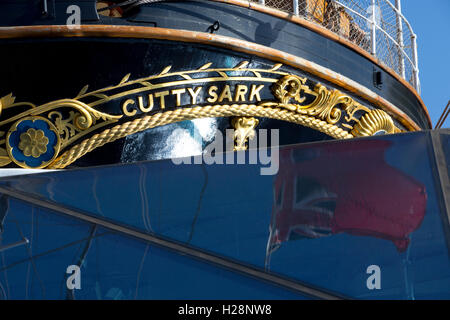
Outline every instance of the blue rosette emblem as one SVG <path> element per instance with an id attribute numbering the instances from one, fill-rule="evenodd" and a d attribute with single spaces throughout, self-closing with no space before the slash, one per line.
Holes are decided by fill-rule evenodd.
<path id="1" fill-rule="evenodd" d="M 12 161 L 22 168 L 43 168 L 49 165 L 57 157 L 60 147 L 60 138 L 56 127 L 48 120 L 42 117 L 35 116 L 22 119 L 15 123 L 11 128 L 8 133 L 6 141 L 7 151 Z"/>

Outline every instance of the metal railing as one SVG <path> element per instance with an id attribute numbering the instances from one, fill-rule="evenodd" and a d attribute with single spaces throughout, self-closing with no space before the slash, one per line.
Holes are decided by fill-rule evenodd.
<path id="1" fill-rule="evenodd" d="M 387 0 L 248 0 L 297 15 L 322 26 L 343 37 L 367 51 L 388 67 L 392 69 L 409 83 L 420 93 L 420 87 L 417 48 L 417 38 L 410 24 L 401 12 L 401 0 L 394 0 L 394 4 Z"/>

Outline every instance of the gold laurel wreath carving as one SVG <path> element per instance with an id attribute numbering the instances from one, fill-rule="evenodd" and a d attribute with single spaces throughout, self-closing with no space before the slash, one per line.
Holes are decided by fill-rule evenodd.
<path id="1" fill-rule="evenodd" d="M 100 126 L 115 122 L 123 116 L 110 115 L 99 111 L 80 101 L 73 99 L 63 99 L 54 101 L 38 106 L 31 103 L 23 102 L 14 104 L 15 98 L 11 94 L 1 99 L 11 103 L 8 104 L 2 103 L 2 108 L 5 109 L 22 106 L 27 106 L 29 109 L 6 119 L 0 122 L 0 127 L 17 120 L 30 116 L 35 116 L 47 113 L 49 120 L 53 120 L 56 127 L 61 138 L 61 148 L 67 146 L 74 139 L 70 139 L 80 134 L 84 135 L 98 128 L 97 121 L 102 119 L 104 122 Z M 62 108 L 69 108 L 74 110 L 69 112 L 69 118 L 63 119 L 62 113 L 55 110 Z"/>
<path id="2" fill-rule="evenodd" d="M 251 116 L 271 118 L 291 122 L 298 124 L 307 126 L 329 135 L 337 139 L 344 139 L 353 138 L 353 135 L 338 127 L 316 118 L 310 117 L 279 108 L 271 108 L 255 105 L 213 105 L 202 107 L 198 106 L 193 108 L 185 109 L 179 109 L 141 118 L 130 121 L 106 130 L 87 139 L 65 152 L 52 163 L 49 167 L 54 169 L 66 167 L 85 154 L 105 144 L 135 133 L 143 131 L 151 128 L 185 120 L 208 117 Z"/>
<path id="3" fill-rule="evenodd" d="M 349 96 L 336 89 L 330 90 L 320 83 L 316 84 L 312 91 L 306 83 L 307 79 L 293 75 L 289 75 L 282 78 L 272 86 L 272 91 L 274 95 L 280 102 L 280 106 L 299 113 L 319 118 L 326 121 L 331 124 L 334 124 L 341 120 L 342 111 L 346 111 L 349 115 L 344 118 L 345 122 L 358 121 L 353 115 L 358 111 L 370 112 L 370 109 L 362 105 Z M 301 104 L 306 101 L 308 95 L 315 98 L 310 104 Z M 264 105 L 274 106 L 278 103 L 269 102 Z M 291 98 L 295 100 L 297 104 L 290 103 Z"/>

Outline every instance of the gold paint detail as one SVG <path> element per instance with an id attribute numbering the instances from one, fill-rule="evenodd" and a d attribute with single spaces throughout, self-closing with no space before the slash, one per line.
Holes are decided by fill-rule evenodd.
<path id="1" fill-rule="evenodd" d="M 8 108 L 12 105 L 14 104 L 15 98 L 12 94 L 12 93 L 9 94 L 1 98 L 0 99 L 0 113 L 1 115 L 2 111 Z"/>
<path id="2" fill-rule="evenodd" d="M 80 25 L 81 30 L 74 30 L 66 26 L 25 26 L 0 28 L 0 38 L 8 39 L 13 38 L 46 37 L 96 37 L 103 36 L 107 37 L 161 39 L 175 41 L 199 43 L 218 47 L 222 47 L 247 54 L 254 55 L 278 62 L 271 70 L 279 69 L 282 63 L 309 73 L 329 81 L 350 91 L 391 114 L 410 131 L 421 130 L 421 127 L 406 114 L 394 105 L 376 93 L 352 80 L 329 69 L 299 57 L 267 47 L 229 37 L 199 32 L 161 28 L 132 26 L 102 25 Z M 280 17 L 294 20 L 298 23 L 337 41 L 342 42 L 375 63 L 380 64 L 370 54 L 349 42 L 340 38 L 328 30 L 294 16 L 289 16 L 280 11 L 272 10 Z M 403 79 L 393 70 L 380 65 L 383 68 L 411 91 L 419 102 L 426 115 L 428 123 L 431 127 L 431 121 L 427 110 L 422 100 L 416 91 L 407 81 Z M 235 1 L 239 4 L 248 7 L 248 1 L 232 0 L 215 0 L 219 1 Z M 202 68 L 209 68 L 208 62 Z M 269 9 L 263 6 L 256 7 Z"/>
<path id="3" fill-rule="evenodd" d="M 105 144 L 143 130 L 179 121 L 209 117 L 237 117 L 233 124 L 237 129 L 235 150 L 244 150 L 258 122 L 254 117 L 263 117 L 288 121 L 309 127 L 327 134 L 336 139 L 350 138 L 384 130 L 388 133 L 400 132 L 386 111 L 376 113 L 335 88 L 331 90 L 319 83 L 311 84 L 310 80 L 280 70 L 282 65 L 278 64 L 268 69 L 256 69 L 248 68 L 248 62 L 243 62 L 232 68 L 213 68 L 210 62 L 195 70 L 171 72 L 171 66 L 167 66 L 158 74 L 130 81 L 130 74 L 125 75 L 117 85 L 88 92 L 89 85 L 84 86 L 75 98 L 58 100 L 37 106 L 27 102 L 15 102 L 15 98 L 10 94 L 0 99 L 0 112 L 8 108 L 21 106 L 21 112 L 0 122 L 0 127 L 15 121 L 19 122 L 25 118 L 42 116 L 54 126 L 58 137 L 58 148 L 65 151 L 52 162 L 47 162 L 48 168 L 64 168 L 85 154 Z M 122 115 L 113 115 L 97 111 L 95 107 L 120 99 Z M 182 101 L 191 101 L 191 107 L 168 110 L 167 95 L 173 95 L 177 107 L 181 107 Z M 6 140 L 0 140 L 0 167 L 14 161 L 7 147 L 10 159 L 4 156 L 1 146 Z M 270 85 L 275 99 L 263 100 L 261 94 L 266 84 Z M 210 105 L 196 105 L 200 93 L 210 95 L 205 99 Z M 123 117 L 137 117 L 139 112 L 140 117 L 112 127 L 110 126 Z M 159 102 L 160 109 L 155 115 L 144 115 L 153 110 L 155 102 Z M 97 131 L 106 125 L 108 128 L 80 142 L 83 137 Z M 168 77 L 175 79 L 178 75 L 179 79 L 168 82 L 152 80 Z M 197 73 L 211 73 L 207 78 L 190 76 Z M 208 83 L 221 83 L 225 83 L 220 91 L 216 85 L 204 86 Z M 233 94 L 229 81 L 236 81 L 236 86 Z M 252 81 L 250 86 L 240 84 L 245 81 Z M 374 128 L 367 126 L 373 123 Z M 393 124 L 390 128 L 386 123 Z"/>
<path id="4" fill-rule="evenodd" d="M 336 89 L 330 90 L 323 85 L 319 83 L 314 86 L 313 91 L 307 84 L 307 79 L 293 75 L 289 75 L 282 78 L 272 86 L 273 95 L 279 100 L 279 104 L 271 102 L 263 104 L 267 106 L 277 106 L 285 108 L 291 111 L 323 120 L 330 124 L 339 124 L 343 127 L 350 130 L 353 135 L 358 136 L 372 135 L 381 130 L 391 133 L 402 132 L 395 125 L 391 117 L 385 111 L 377 109 L 372 110 L 364 106 L 349 96 Z M 313 99 L 311 103 L 306 103 L 308 96 Z M 293 98 L 297 103 L 290 103 Z M 374 131 L 374 128 L 380 128 Z M 356 116 L 357 112 L 360 115 Z"/>
<path id="5" fill-rule="evenodd" d="M 247 150 L 247 142 L 255 137 L 256 133 L 255 129 L 259 123 L 259 120 L 253 117 L 236 117 L 231 119 L 231 123 L 234 129 L 234 142 L 235 140 L 234 151 Z"/>
<path id="6" fill-rule="evenodd" d="M 12 161 L 5 148 L 0 148 L 0 167 L 6 166 L 7 165 L 11 163 Z"/>
<path id="7" fill-rule="evenodd" d="M 35 158 L 39 158 L 43 154 L 47 152 L 47 147 L 49 140 L 45 135 L 44 131 L 40 130 L 37 130 L 33 128 L 29 128 L 28 130 L 20 135 L 20 140 L 18 148 L 23 151 L 24 155 L 28 157 L 31 156 Z"/>
<path id="8" fill-rule="evenodd" d="M 297 107 L 289 104 L 290 100 L 293 99 L 299 103 L 301 103 L 307 98 L 303 97 L 300 97 L 301 90 L 309 90 L 309 87 L 305 85 L 307 79 L 291 75 L 289 75 L 284 77 L 274 84 L 273 89 L 273 93 L 280 101 L 285 107 L 292 111 L 296 110 Z"/>
<path id="9" fill-rule="evenodd" d="M 386 113 L 382 110 L 372 110 L 361 117 L 355 125 L 351 133 L 356 137 L 363 137 L 370 136 L 381 133 L 388 134 L 396 133 L 401 131 L 394 125 L 392 118 Z"/>
<path id="10" fill-rule="evenodd" d="M 178 100 L 183 91 L 172 91 L 164 90 L 166 88 L 190 85 L 194 87 L 187 87 L 186 91 L 191 100 L 191 104 L 196 104 L 198 96 L 202 92 L 203 88 L 202 84 L 213 82 L 250 81 L 262 83 L 273 83 L 278 80 L 271 77 L 262 77 L 261 73 L 284 76 L 286 72 L 268 69 L 210 68 L 211 62 L 198 69 L 174 72 L 169 72 L 172 66 L 167 66 L 161 73 L 144 78 L 133 80 L 129 80 L 129 74 L 117 85 L 97 90 L 90 92 L 86 92 L 88 86 L 84 87 L 75 99 L 79 100 L 87 98 L 96 98 L 96 100 L 88 104 L 91 108 L 105 103 L 114 100 L 128 96 L 156 90 L 161 90 L 148 95 L 165 105 L 165 97 L 170 94 L 175 95 Z M 261 102 L 260 92 L 264 85 L 253 85 L 249 91 L 249 101 L 256 100 Z M 216 102 L 219 97 L 218 88 L 213 86 L 209 88 L 209 95 L 208 102 L 212 103 Z M 136 105 L 134 99 L 123 101 L 122 106 L 123 111 L 135 114 L 132 105 Z M 221 100 L 227 100 L 231 103 L 234 98 L 231 94 L 230 88 L 225 87 L 221 94 Z M 168 82 L 152 83 L 152 80 L 177 76 L 181 79 Z M 212 73 L 214 76 L 203 78 L 192 78 L 190 74 L 200 73 Z M 226 72 L 235 72 L 238 71 L 246 75 L 238 76 L 229 76 Z M 116 89 L 125 89 L 118 93 Z M 248 75 L 252 72 L 254 76 Z M 108 95 L 109 91 L 113 93 Z"/>
<path id="11" fill-rule="evenodd" d="M 14 123 L 9 130 L 6 139 L 6 151 L 10 161 L 5 161 L 3 148 L 0 148 L 0 162 L 3 166 L 13 162 L 20 167 L 28 169 L 36 169 L 45 168 L 58 157 L 61 146 L 60 136 L 58 135 L 58 131 L 54 124 L 46 118 L 39 116 L 31 116 L 22 118 Z M 16 159 L 13 155 L 13 147 L 9 144 L 10 136 L 17 128 L 20 123 L 27 120 L 34 122 L 38 120 L 46 122 L 51 132 L 52 130 L 56 137 L 56 141 L 53 147 L 54 155 L 50 160 L 42 162 L 39 166 L 33 167 L 28 166 L 27 164 Z M 38 158 L 43 154 L 47 152 L 49 140 L 43 131 L 39 129 L 30 128 L 19 136 L 20 139 L 18 149 L 22 151 L 25 156 L 29 157 Z"/>
<path id="12" fill-rule="evenodd" d="M 16 120 L 22 119 L 29 116 L 47 115 L 48 119 L 52 120 L 60 136 L 62 145 L 63 148 L 76 139 L 78 134 L 81 133 L 84 135 L 96 129 L 97 127 L 105 125 L 96 123 L 100 120 L 107 123 L 114 123 L 123 116 L 111 115 L 98 111 L 86 104 L 75 99 L 61 99 L 38 106 L 30 103 L 15 103 L 9 106 L 10 107 L 22 106 L 25 105 L 30 106 L 28 110 L 8 118 L 0 122 L 0 127 Z M 74 110 L 69 111 L 67 118 L 63 118 L 63 112 L 54 110 L 68 108 L 74 109 Z"/>

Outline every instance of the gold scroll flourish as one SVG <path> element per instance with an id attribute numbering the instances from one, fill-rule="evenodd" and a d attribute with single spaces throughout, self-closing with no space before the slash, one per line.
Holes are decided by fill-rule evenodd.
<path id="1" fill-rule="evenodd" d="M 0 127 L 6 127 L 12 123 L 15 125 L 26 119 L 37 119 L 42 116 L 47 117 L 50 122 L 54 125 L 58 135 L 58 145 L 54 150 L 61 150 L 73 141 L 104 125 L 111 124 L 115 122 L 123 116 L 119 115 L 110 115 L 99 111 L 82 102 L 75 99 L 63 99 L 54 101 L 44 104 L 38 106 L 28 102 L 21 102 L 15 103 L 15 97 L 11 94 L 0 99 L 0 111 L 11 108 L 26 107 L 26 110 L 0 121 Z M 0 166 L 4 166 L 10 163 L 13 159 L 11 155 L 8 156 L 0 146 Z M 61 111 L 64 108 L 73 109 L 68 112 L 68 116 L 65 120 Z M 28 168 L 25 164 L 18 164 L 23 167 Z M 1 140 L 2 145 L 6 140 Z M 3 130 L 0 134 L 4 136 Z"/>
<path id="2" fill-rule="evenodd" d="M 25 117 L 30 116 L 40 115 L 53 110 L 66 107 L 74 109 L 79 113 L 74 119 L 74 125 L 81 130 L 84 130 L 90 127 L 93 123 L 93 119 L 113 120 L 121 119 L 121 116 L 110 115 L 99 111 L 82 102 L 75 99 L 61 99 L 38 106 L 30 103 L 25 103 L 31 106 L 31 108 L 12 117 L 7 118 L 6 120 L 0 121 L 0 127 L 4 125 Z M 3 108 L 10 108 L 26 104 L 24 103 L 14 103 Z"/>
<path id="3" fill-rule="evenodd" d="M 282 78 L 272 86 L 272 92 L 279 102 L 278 103 L 268 102 L 263 105 L 268 106 L 278 106 L 302 114 L 320 119 L 334 125 L 339 122 L 342 127 L 349 129 L 354 136 L 369 136 L 378 132 L 391 133 L 402 132 L 395 125 L 391 117 L 385 111 L 377 109 L 372 110 L 359 103 L 349 96 L 336 89 L 330 90 L 320 83 L 316 84 L 312 90 L 306 85 L 307 79 L 293 75 L 289 75 Z M 312 102 L 308 104 L 301 104 L 307 100 L 308 96 L 313 98 Z M 290 99 L 294 99 L 297 103 L 291 103 Z M 358 111 L 360 113 L 359 118 L 355 115 Z M 346 115 L 343 118 L 344 111 Z"/>
<path id="4" fill-rule="evenodd" d="M 306 126 L 315 129 L 331 136 L 337 139 L 345 139 L 352 138 L 353 135 L 335 125 L 329 124 L 322 120 L 292 112 L 287 109 L 266 107 L 261 105 L 234 104 L 232 105 L 211 105 L 202 107 L 198 106 L 191 108 L 182 108 L 136 119 L 132 121 L 121 124 L 106 130 L 87 139 L 65 152 L 52 163 L 48 168 L 64 168 L 66 167 L 87 153 L 108 143 L 132 134 L 146 130 L 151 128 L 185 120 L 190 120 L 198 118 L 239 116 L 250 117 L 264 117 L 286 121 Z"/>

